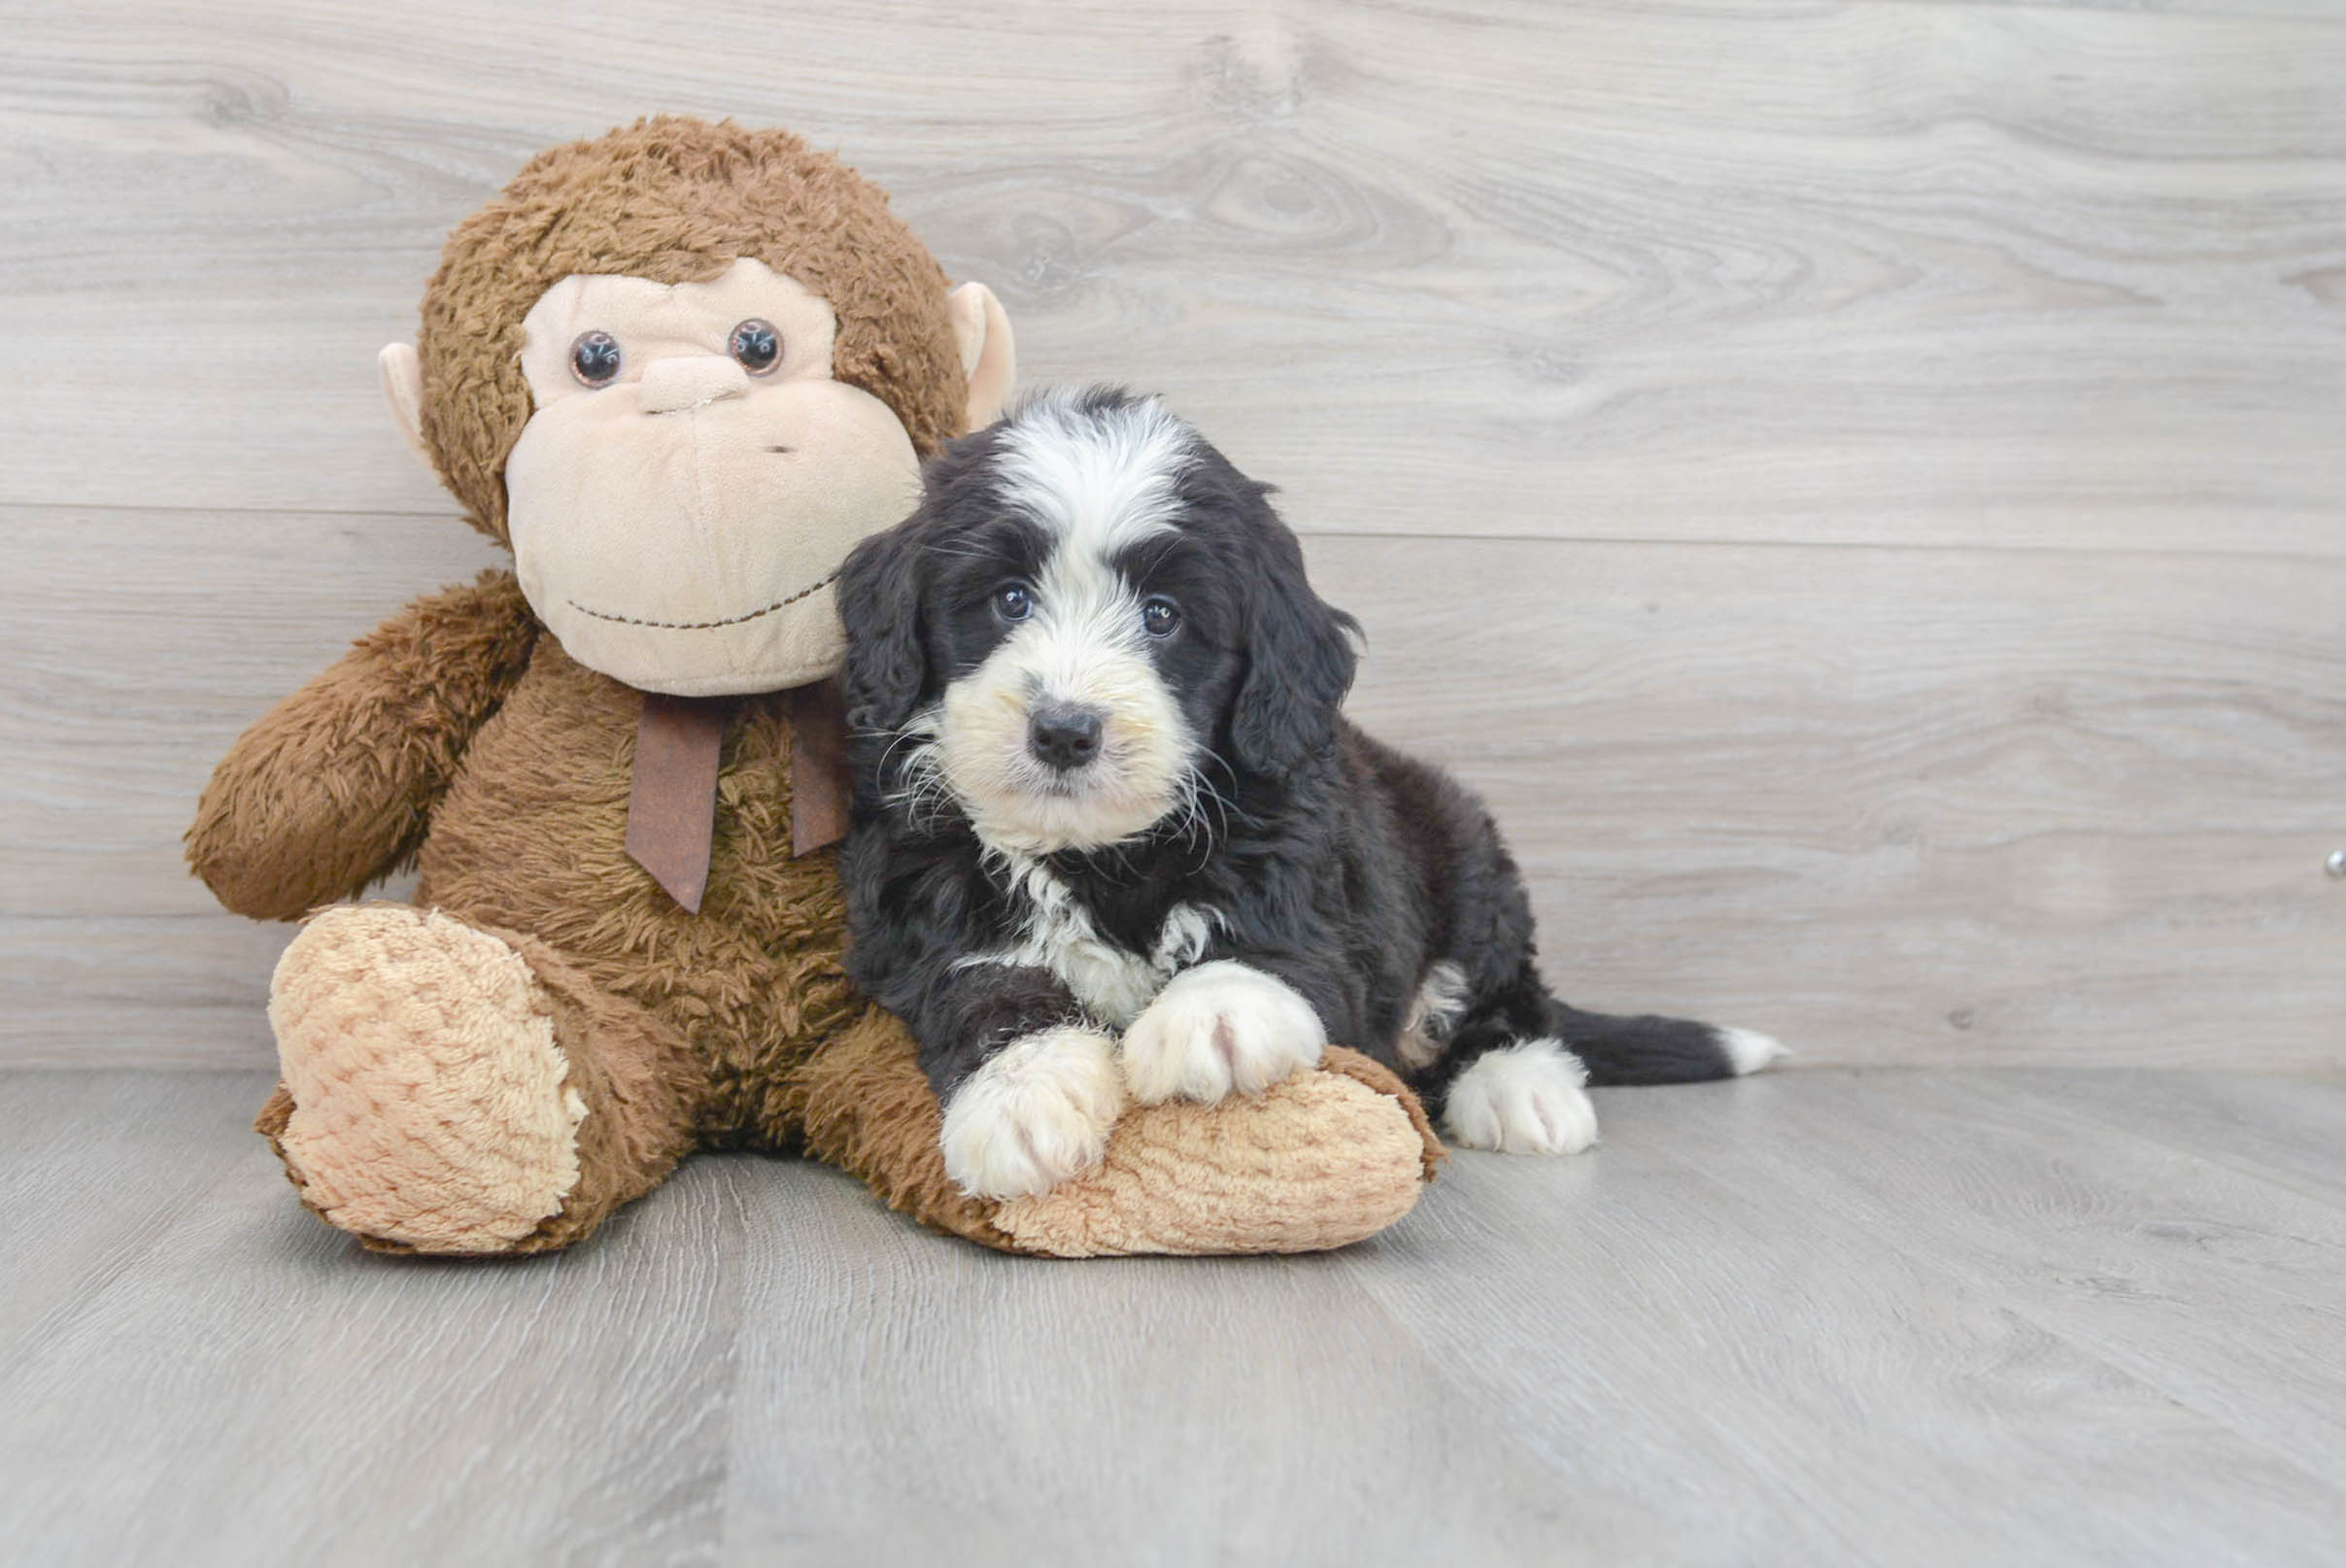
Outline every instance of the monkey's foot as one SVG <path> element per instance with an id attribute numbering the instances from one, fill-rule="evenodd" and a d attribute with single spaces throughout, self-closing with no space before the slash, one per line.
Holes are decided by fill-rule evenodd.
<path id="1" fill-rule="evenodd" d="M 1321 1069 L 1297 1072 L 1255 1096 L 1229 1098 L 1210 1106 L 1176 1101 L 1131 1110 L 1118 1124 L 1098 1166 L 1037 1196 L 1003 1201 L 991 1215 L 992 1224 L 1021 1249 L 1060 1256 L 1289 1252 L 1328 1249 L 1371 1236 L 1410 1212 L 1442 1153 L 1422 1111 L 1389 1072 L 1363 1055 L 1330 1046 Z"/>
<path id="2" fill-rule="evenodd" d="M 523 956 L 502 940 L 441 912 L 380 903 L 330 907 L 314 918 L 285 951 L 272 979 L 269 1011 L 290 1110 L 276 1141 L 306 1203 L 333 1224 L 369 1240 L 438 1253 L 504 1252 L 558 1211 L 580 1178 L 579 1129 L 588 1111 L 556 1038 L 552 1000 Z"/>
<path id="3" fill-rule="evenodd" d="M 1005 1199 L 973 1198 L 948 1172 L 938 1105 L 906 1028 L 875 1005 L 812 1055 L 791 1079 L 789 1104 L 808 1151 L 863 1177 L 882 1200 L 929 1224 L 1004 1251 L 1069 1257 L 1311 1251 L 1339 1246 L 1372 1236 L 1409 1213 L 1444 1154 L 1418 1101 L 1391 1071 L 1353 1050 L 1328 1046 L 1320 1066 L 1293 1073 L 1257 1095 L 1233 1097 L 1211 1106 L 1182 1101 L 1127 1110 L 1111 1129 L 1098 1162 L 1036 1194 Z"/>

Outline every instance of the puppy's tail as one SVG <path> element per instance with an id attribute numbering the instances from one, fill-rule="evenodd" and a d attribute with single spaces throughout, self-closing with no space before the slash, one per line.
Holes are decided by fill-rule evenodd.
<path id="1" fill-rule="evenodd" d="M 1696 1082 L 1747 1074 L 1762 1069 L 1785 1054 L 1785 1047 L 1773 1038 L 1753 1031 L 1651 1015 L 1629 1017 L 1587 1012 L 1555 1002 L 1550 1008 L 1550 1029 L 1586 1067 L 1590 1085 L 1644 1085 Z"/>

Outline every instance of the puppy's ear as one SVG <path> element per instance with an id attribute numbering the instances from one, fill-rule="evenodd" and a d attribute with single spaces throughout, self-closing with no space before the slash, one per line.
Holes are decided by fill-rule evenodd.
<path id="1" fill-rule="evenodd" d="M 920 544 L 926 522 L 925 510 L 859 543 L 841 569 L 836 597 L 847 639 L 842 681 L 847 721 L 852 733 L 894 733 L 909 721 L 928 690 L 929 670 L 921 625 Z"/>
<path id="2" fill-rule="evenodd" d="M 1252 771 L 1272 773 L 1289 770 L 1331 742 L 1339 710 L 1356 673 L 1355 618 L 1325 603 L 1309 584 L 1298 539 L 1259 498 L 1248 523 L 1256 531 L 1256 569 L 1246 651 L 1247 666 L 1235 699 L 1230 728 L 1237 762 Z"/>

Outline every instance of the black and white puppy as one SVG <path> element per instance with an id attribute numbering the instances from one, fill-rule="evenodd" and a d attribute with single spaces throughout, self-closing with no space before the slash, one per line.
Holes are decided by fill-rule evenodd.
<path id="1" fill-rule="evenodd" d="M 843 861 L 854 978 L 907 1021 L 942 1103 L 946 1169 L 969 1193 L 1001 1198 L 1039 1192 L 1094 1164 L 1125 1105 L 1252 1093 L 1319 1059 L 1330 1039 L 1353 1045 L 1402 1072 L 1457 1144 L 1522 1152 L 1573 1153 L 1597 1136 L 1585 1084 L 1690 1081 L 1751 1072 L 1779 1053 L 1767 1036 L 1685 1021 L 1582 1013 L 1552 998 L 1534 967 L 1532 916 L 1520 876 L 1487 812 L 1445 774 L 1371 739 L 1339 713 L 1355 672 L 1354 621 L 1315 596 L 1294 536 L 1255 484 L 1156 400 L 1098 390 L 1037 397 L 931 462 L 922 508 L 853 554 L 840 580 L 857 818 Z"/>

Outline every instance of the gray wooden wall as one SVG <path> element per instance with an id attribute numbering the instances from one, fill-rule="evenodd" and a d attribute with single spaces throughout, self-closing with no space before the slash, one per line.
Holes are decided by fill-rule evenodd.
<path id="1" fill-rule="evenodd" d="M 1373 633 L 1355 714 L 1487 792 L 1535 881 L 1551 976 L 1590 1006 L 1670 1005 L 1779 1031 L 1819 1063 L 2240 1064 L 2346 1070 L 2346 885 L 2322 869 L 2346 832 L 2346 7 L 2329 0 L 2184 0 L 2153 5 L 1475 0 L 1377 4 L 481 3 L 7 4 L 0 25 L 0 1062 L 260 1064 L 265 973 L 286 934 L 221 915 L 176 858 L 194 792 L 236 731 L 400 601 L 490 561 L 395 437 L 374 391 L 374 350 L 405 334 L 442 234 L 537 148 L 663 108 L 792 125 L 881 180 L 955 275 L 987 280 L 1017 318 L 1030 381 L 1109 376 L 1166 392 L 1247 466 L 1280 484 L 1326 591 Z"/>

